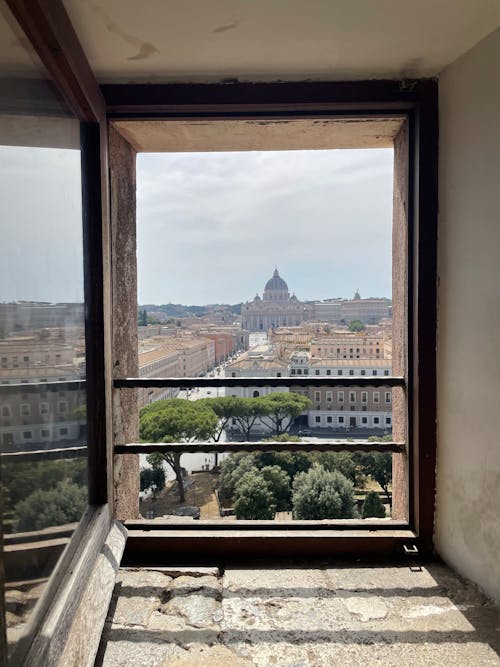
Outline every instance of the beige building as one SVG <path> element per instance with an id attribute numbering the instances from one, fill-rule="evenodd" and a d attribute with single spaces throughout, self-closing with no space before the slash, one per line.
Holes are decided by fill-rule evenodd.
<path id="1" fill-rule="evenodd" d="M 262 298 L 257 294 L 252 302 L 241 304 L 241 328 L 252 331 L 266 331 L 285 326 L 298 326 L 309 317 L 310 307 L 299 301 L 295 295 L 290 296 L 288 285 L 279 274 L 277 267 L 271 278 L 267 281 Z"/>
<path id="2" fill-rule="evenodd" d="M 84 363 L 79 355 L 81 351 L 81 343 L 73 345 L 58 340 L 58 331 L 46 331 L 42 337 L 38 334 L 9 338 L 0 341 L 0 384 L 4 387 L 0 393 L 0 451 L 10 451 L 48 448 L 56 442 L 59 446 L 84 442 L 86 426 L 84 392 L 62 388 L 32 391 L 24 391 L 18 386 L 23 384 L 60 382 L 84 379 Z M 10 392 L 4 385 L 16 385 Z"/>

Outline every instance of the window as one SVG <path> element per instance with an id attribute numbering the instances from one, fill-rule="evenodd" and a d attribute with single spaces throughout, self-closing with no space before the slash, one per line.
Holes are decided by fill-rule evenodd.
<path id="1" fill-rule="evenodd" d="M 368 422 L 368 421 L 367 417 L 362 417 L 361 420 L 362 424 L 367 424 Z"/>
<path id="2" fill-rule="evenodd" d="M 23 434 L 23 439 L 26 440 L 31 440 L 32 438 L 32 431 L 24 431 Z"/>
<path id="3" fill-rule="evenodd" d="M 360 372 L 361 376 L 365 376 L 366 374 L 366 372 L 363 368 Z"/>
<path id="4" fill-rule="evenodd" d="M 321 423 L 321 418 L 320 416 L 316 416 L 315 418 L 315 422 L 317 423 Z"/>
<path id="5" fill-rule="evenodd" d="M 11 417 L 11 410 L 10 406 L 4 405 L 3 407 L 2 405 L 1 411 L 2 417 Z"/>
<path id="6" fill-rule="evenodd" d="M 316 369 L 315 371 L 315 375 L 318 375 L 319 377 L 320 373 L 319 369 Z"/>
<path id="7" fill-rule="evenodd" d="M 387 370 L 384 370 L 384 376 L 389 376 L 389 370 L 385 369 Z"/>
<path id="8" fill-rule="evenodd" d="M 373 403 L 379 403 L 380 401 L 380 394 L 377 390 L 376 392 L 373 392 Z"/>
<path id="9" fill-rule="evenodd" d="M 282 376 L 281 372 L 277 372 L 277 377 L 281 377 Z"/>
<path id="10" fill-rule="evenodd" d="M 337 394 L 337 401 L 340 403 L 344 402 L 344 391 L 338 391 Z"/>
<path id="11" fill-rule="evenodd" d="M 331 424 L 333 420 L 332 416 L 327 416 L 326 420 L 327 422 L 327 423 Z"/>
<path id="12" fill-rule="evenodd" d="M 331 375 L 331 369 L 327 369 L 326 371 L 326 375 L 328 376 Z"/>
<path id="13" fill-rule="evenodd" d="M 68 412 L 68 402 L 66 401 L 59 401 L 58 404 L 58 411 L 60 414 L 64 414 Z"/>
<path id="14" fill-rule="evenodd" d="M 385 403 L 387 404 L 391 403 L 391 392 L 387 391 L 386 393 L 385 391 Z"/>
<path id="15" fill-rule="evenodd" d="M 31 414 L 31 405 L 26 403 L 20 405 L 20 415 L 23 416 L 30 416 Z"/>
<path id="16" fill-rule="evenodd" d="M 363 403 L 367 403 L 368 398 L 368 395 L 366 391 L 362 391 L 361 394 L 361 402 Z"/>
<path id="17" fill-rule="evenodd" d="M 386 425 L 391 425 L 391 417 L 386 417 Z"/>
<path id="18" fill-rule="evenodd" d="M 44 439 L 46 439 L 50 438 L 50 431 L 46 429 L 41 429 L 40 433 L 40 437 Z"/>
<path id="19" fill-rule="evenodd" d="M 344 424 L 344 418 L 343 416 L 339 416 L 338 419 L 338 423 L 340 424 Z"/>
<path id="20" fill-rule="evenodd" d="M 315 399 L 314 399 L 316 403 L 319 403 L 321 400 L 321 392 L 319 391 L 315 391 Z"/>
<path id="21" fill-rule="evenodd" d="M 68 429 L 69 428 L 64 427 L 59 429 L 59 435 L 62 436 L 67 436 L 69 432 Z"/>
<path id="22" fill-rule="evenodd" d="M 373 376 L 377 376 L 377 370 L 372 370 L 372 374 Z"/>
<path id="23" fill-rule="evenodd" d="M 343 374 L 343 372 L 340 368 L 338 371 L 338 376 L 342 376 Z"/>
<path id="24" fill-rule="evenodd" d="M 253 392 L 253 396 L 254 398 L 259 397 L 260 394 L 258 390 L 254 390 Z"/>
<path id="25" fill-rule="evenodd" d="M 49 414 L 49 404 L 46 402 L 41 402 L 39 405 L 39 414 L 41 415 L 45 415 Z"/>
<path id="26" fill-rule="evenodd" d="M 380 418 L 378 417 L 373 417 L 373 423 L 374 425 L 378 425 L 380 422 Z"/>
<path id="27" fill-rule="evenodd" d="M 351 403 L 355 403 L 356 401 L 356 392 L 354 391 L 350 391 L 349 394 L 349 402 Z"/>
<path id="28" fill-rule="evenodd" d="M 326 394 L 326 401 L 328 402 L 332 402 L 332 395 L 333 397 L 332 391 L 327 391 Z"/>

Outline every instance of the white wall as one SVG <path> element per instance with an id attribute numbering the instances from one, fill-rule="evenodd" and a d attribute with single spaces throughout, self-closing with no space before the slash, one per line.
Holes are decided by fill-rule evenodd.
<path id="1" fill-rule="evenodd" d="M 438 437 L 436 546 L 440 555 L 459 572 L 476 583 L 495 599 L 500 600 L 500 30 L 498 30 L 445 69 L 439 80 L 440 128 L 439 304 L 438 319 Z"/>

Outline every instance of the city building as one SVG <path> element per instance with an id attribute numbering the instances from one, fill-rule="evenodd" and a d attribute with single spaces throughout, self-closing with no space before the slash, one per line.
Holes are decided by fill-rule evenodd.
<path id="1" fill-rule="evenodd" d="M 80 356 L 82 345 L 83 329 L 79 330 L 81 335 L 70 343 L 61 339 L 61 329 L 44 329 L 31 335 L 13 336 L 0 341 L 0 385 L 13 385 L 12 390 L 4 389 L 0 394 L 0 451 L 6 452 L 59 447 L 84 442 L 86 425 L 85 399 L 83 391 L 52 387 L 35 391 L 18 389 L 21 384 L 64 382 L 84 379 L 84 362 Z"/>
<path id="2" fill-rule="evenodd" d="M 392 311 L 392 303 L 390 299 L 386 298 L 361 298 L 359 291 L 356 291 L 353 299 L 331 299 L 312 303 L 313 318 L 320 322 L 325 322 L 338 323 L 343 322 L 348 323 L 354 320 L 359 320 L 366 324 L 377 324 L 381 319 L 391 317 Z"/>
<path id="3" fill-rule="evenodd" d="M 276 267 L 272 277 L 266 282 L 262 298 L 257 293 L 253 301 L 242 304 L 241 309 L 241 328 L 252 331 L 266 331 L 285 326 L 297 326 L 309 318 L 310 307 L 299 301 L 295 295 L 290 296 L 288 285 L 280 275 Z"/>

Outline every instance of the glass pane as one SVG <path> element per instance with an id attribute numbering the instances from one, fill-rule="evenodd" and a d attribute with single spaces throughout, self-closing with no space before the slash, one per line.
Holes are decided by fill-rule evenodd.
<path id="1" fill-rule="evenodd" d="M 86 419 L 85 392 L 82 383 L 85 379 L 85 348 L 83 294 L 81 183 L 79 122 L 73 118 L 57 95 L 34 55 L 26 50 L 27 40 L 18 34 L 14 21 L 2 4 L 0 28 L 3 43 L 15 44 L 17 48 L 0 54 L 0 88 L 3 92 L 0 113 L 0 217 L 2 221 L 2 261 L 0 265 L 0 446 L 2 466 L 3 517 L 7 627 L 10 650 L 27 629 L 30 615 L 87 504 Z"/>

